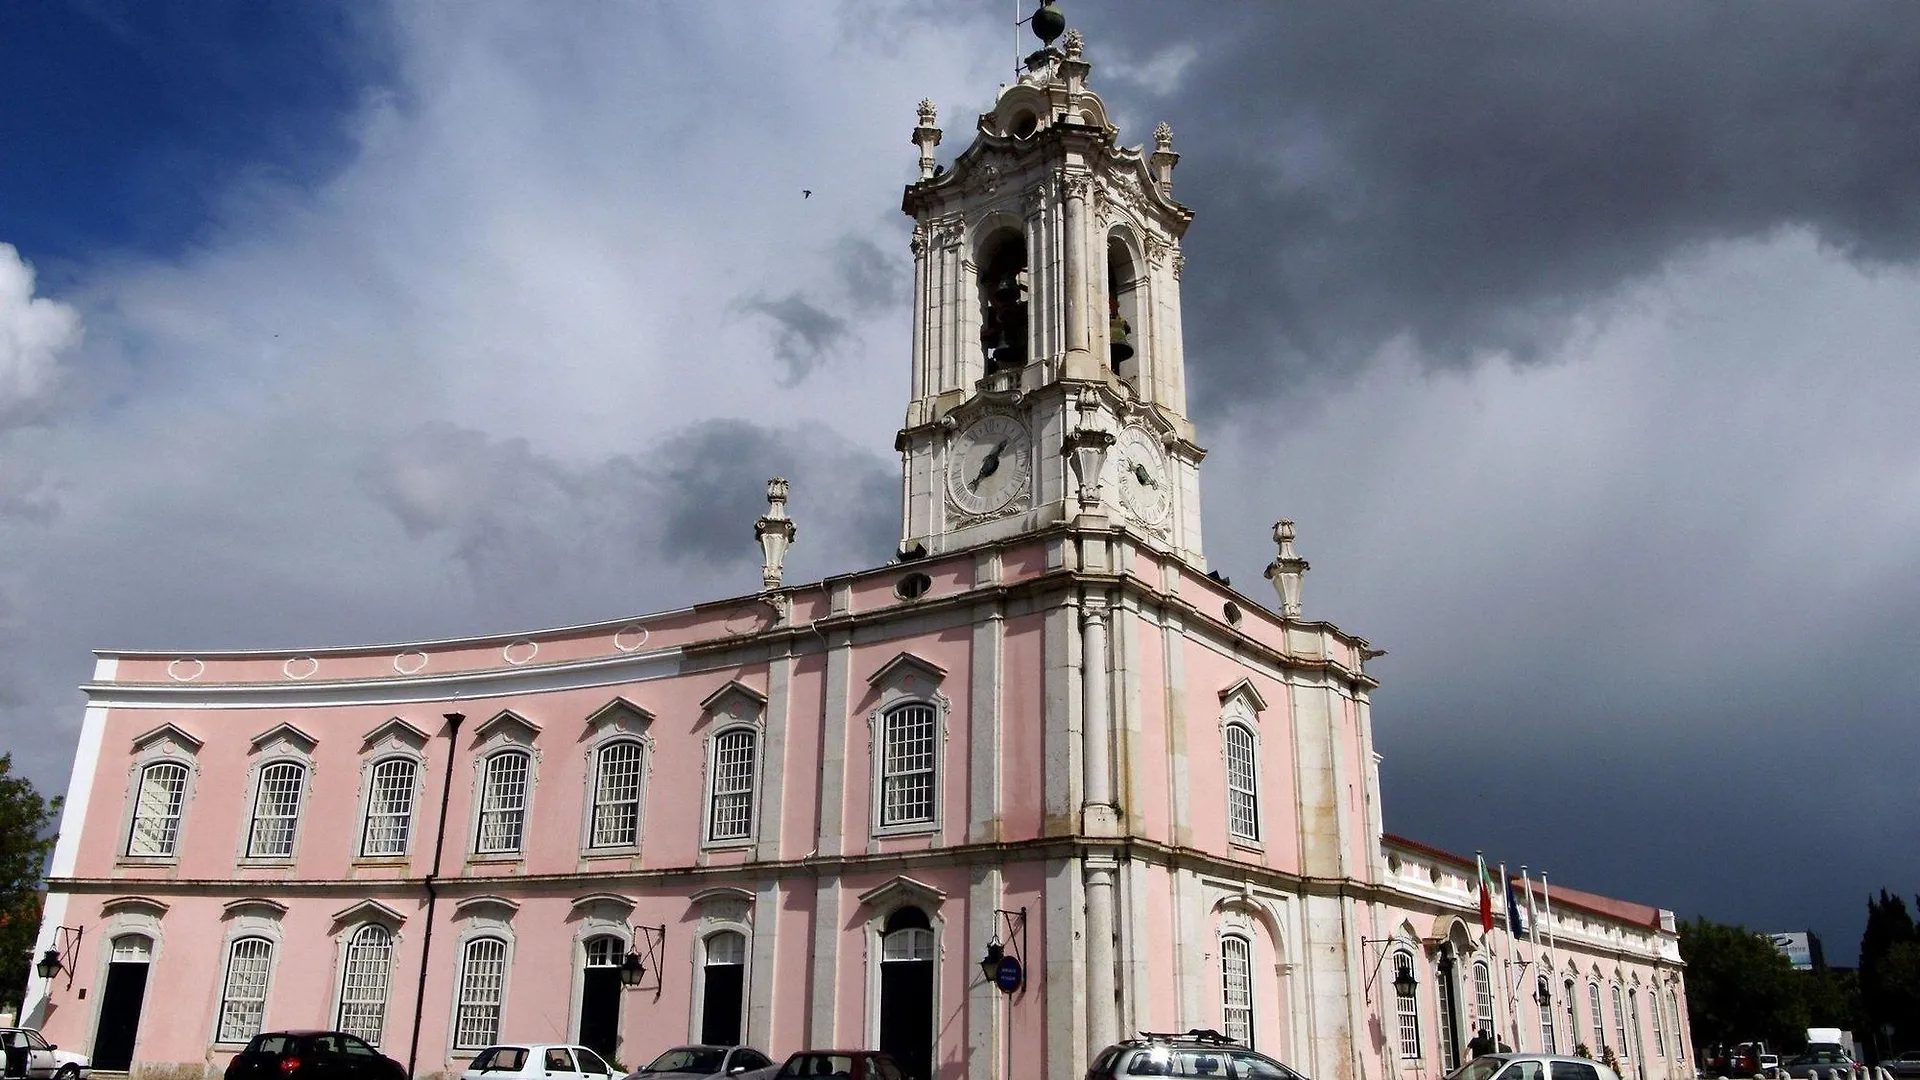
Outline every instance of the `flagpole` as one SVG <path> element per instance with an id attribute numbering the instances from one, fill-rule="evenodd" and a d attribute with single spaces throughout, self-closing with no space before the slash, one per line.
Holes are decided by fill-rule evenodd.
<path id="1" fill-rule="evenodd" d="M 1548 874 L 1543 868 L 1541 875 L 1543 918 L 1546 925 L 1548 962 L 1552 967 L 1557 953 L 1557 946 L 1554 930 Z M 1579 1044 L 1579 1037 L 1573 1004 L 1569 999 L 1567 1021 L 1569 1029 L 1567 1045 L 1570 1051 Z M 1559 988 L 1560 976 L 1556 970 L 1551 972 L 1549 982 L 1550 994 Z M 1570 989 L 1566 992 L 1570 995 L 1574 992 Z"/>
<path id="2" fill-rule="evenodd" d="M 1521 871 L 1527 906 L 1527 930 L 1536 961 L 1542 961 L 1539 940 L 1539 924 L 1535 898 L 1527 865 L 1522 864 Z M 1552 978 L 1547 979 L 1549 1001 L 1543 1005 L 1534 997 L 1536 1006 L 1547 1011 L 1548 1020 L 1552 1020 Z M 1557 1052 L 1557 1046 L 1544 1045 L 1544 1037 L 1541 1052 L 1551 1054 Z M 1548 974 L 1547 966 L 1543 961 L 1541 974 Z M 1545 1023 L 1539 1026 L 1543 1037 L 1547 1027 Z"/>

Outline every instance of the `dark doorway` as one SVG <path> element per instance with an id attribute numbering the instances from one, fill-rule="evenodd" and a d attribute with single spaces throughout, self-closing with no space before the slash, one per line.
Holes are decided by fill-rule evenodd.
<path id="1" fill-rule="evenodd" d="M 578 1041 L 605 1059 L 612 1060 L 617 1057 L 622 986 L 619 965 L 622 955 L 622 942 L 609 936 L 592 939 L 586 943 L 586 961 L 583 972 Z"/>
<path id="2" fill-rule="evenodd" d="M 703 975 L 701 1042 L 711 1045 L 735 1045 L 741 1043 L 746 941 L 744 935 L 731 931 L 723 931 L 707 937 Z"/>
<path id="3" fill-rule="evenodd" d="M 1437 965 L 1437 992 L 1442 1028 L 1443 1072 L 1450 1073 L 1459 1066 L 1461 1055 L 1461 1027 L 1455 981 L 1455 963 L 1451 950 L 1442 952 Z"/>
<path id="4" fill-rule="evenodd" d="M 926 914 L 917 907 L 904 907 L 893 913 L 886 922 L 882 945 L 879 1048 L 893 1058 L 910 1080 L 932 1080 L 934 1040 L 934 937 Z"/>
<path id="5" fill-rule="evenodd" d="M 131 1065 L 142 1011 L 151 958 L 151 940 L 141 935 L 127 935 L 114 940 L 111 959 L 101 1000 L 91 1066 L 95 1071 L 127 1071 Z"/>

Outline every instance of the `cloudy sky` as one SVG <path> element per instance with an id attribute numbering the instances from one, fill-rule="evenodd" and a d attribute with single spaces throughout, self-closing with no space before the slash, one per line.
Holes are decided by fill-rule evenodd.
<path id="1" fill-rule="evenodd" d="M 1209 558 L 1258 599 L 1275 517 L 1298 520 L 1308 610 L 1387 647 L 1375 709 L 1391 830 L 1549 872 L 1560 882 L 1765 929 L 1812 928 L 1851 963 L 1872 889 L 1920 890 L 1920 371 L 1920 5 L 1887 3 L 1297 6 L 1079 2 L 1067 8 L 1127 142 L 1167 119 L 1182 154 L 1176 194 L 1199 212 L 1185 247 L 1189 377 L 1205 444 Z M 897 212 L 917 100 L 938 101 L 951 157 L 1022 49 L 1008 0 L 985 2 L 292 5 L 88 3 L 0 7 L 0 742 L 44 788 L 63 790 L 93 648 L 289 647 L 493 632 L 614 617 L 752 590 L 758 579 L 750 531 L 768 474 L 794 479 L 794 581 L 884 560 L 897 529 L 895 430 L 906 388 L 908 222 Z"/>

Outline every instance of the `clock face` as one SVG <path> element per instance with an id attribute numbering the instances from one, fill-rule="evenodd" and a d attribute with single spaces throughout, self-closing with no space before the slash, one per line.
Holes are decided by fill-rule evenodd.
<path id="1" fill-rule="evenodd" d="M 1119 438 L 1113 450 L 1120 501 L 1128 511 L 1144 524 L 1157 525 L 1166 520 L 1172 508 L 1172 478 L 1166 457 L 1158 441 L 1141 428 L 1127 428 Z"/>
<path id="2" fill-rule="evenodd" d="M 1031 478 L 1031 440 L 1024 425 L 1010 416 L 989 415 L 974 422 L 950 440 L 947 461 L 947 482 L 952 501 L 965 513 L 973 515 L 990 514 L 1005 508 L 1027 492 Z"/>

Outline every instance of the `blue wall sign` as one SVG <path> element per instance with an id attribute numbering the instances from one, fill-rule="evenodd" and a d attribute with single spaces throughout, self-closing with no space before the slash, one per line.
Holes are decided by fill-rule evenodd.
<path id="1" fill-rule="evenodd" d="M 1002 992 L 1011 993 L 1020 988 L 1023 981 L 1023 969 L 1018 959 L 1011 955 L 1005 955 L 1000 960 L 994 974 L 994 983 Z"/>

